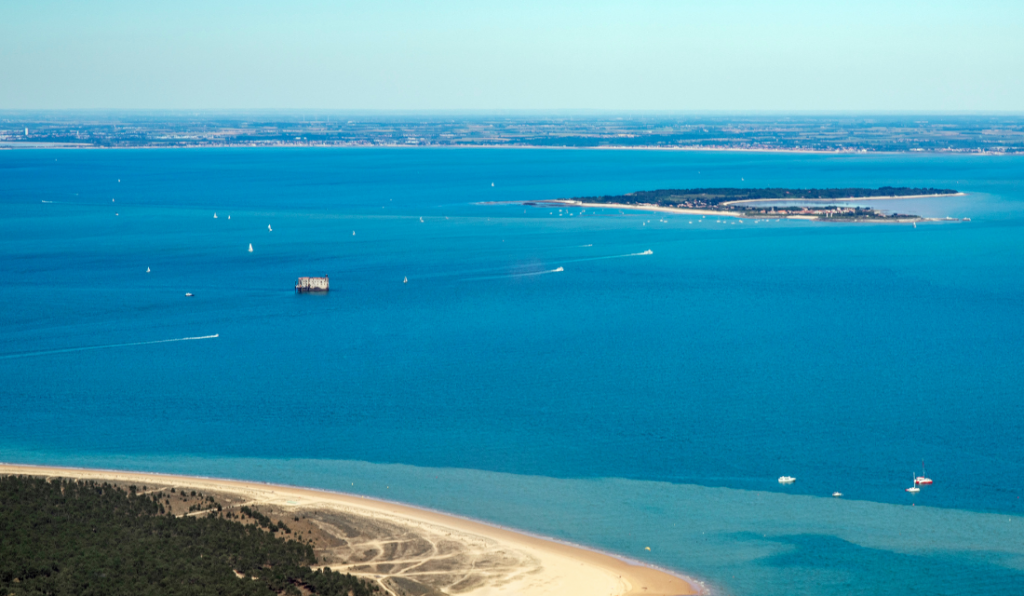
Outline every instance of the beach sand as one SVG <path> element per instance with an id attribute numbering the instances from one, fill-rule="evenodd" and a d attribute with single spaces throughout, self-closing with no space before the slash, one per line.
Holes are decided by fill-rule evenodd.
<path id="1" fill-rule="evenodd" d="M 324 566 L 364 577 L 383 585 L 386 594 L 425 596 L 456 594 L 471 596 L 603 596 L 674 596 L 699 593 L 686 579 L 651 567 L 628 562 L 610 555 L 431 510 L 342 493 L 253 482 L 146 473 L 8 464 L 0 464 L 0 475 L 27 475 L 103 481 L 124 485 L 145 485 L 148 492 L 186 489 L 206 492 L 228 507 L 255 506 L 274 519 L 283 519 L 300 535 L 316 541 L 314 547 Z"/>

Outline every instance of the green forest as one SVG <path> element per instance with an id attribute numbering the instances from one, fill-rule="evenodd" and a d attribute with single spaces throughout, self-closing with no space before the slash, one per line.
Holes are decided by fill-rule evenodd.
<path id="1" fill-rule="evenodd" d="M 940 195 L 955 194 L 959 191 L 950 189 L 900 187 L 883 186 L 878 188 L 834 188 L 814 189 L 764 188 L 717 188 L 665 189 L 649 191 L 639 191 L 623 195 L 609 195 L 586 197 L 577 197 L 570 200 L 588 203 L 650 204 L 668 206 L 714 206 L 733 201 L 767 199 L 833 199 L 887 196 Z"/>
<path id="2" fill-rule="evenodd" d="M 127 490 L 104 483 L 11 476 L 0 478 L 0 596 L 45 595 L 73 596 L 202 595 L 238 596 L 311 593 L 332 596 L 368 596 L 379 593 L 377 586 L 348 574 L 309 568 L 316 560 L 312 546 L 276 536 L 278 528 L 269 528 L 266 518 L 256 512 L 242 513 L 256 523 L 247 524 L 217 516 L 176 517 L 166 510 L 156 495 L 142 495 L 133 486 Z"/>

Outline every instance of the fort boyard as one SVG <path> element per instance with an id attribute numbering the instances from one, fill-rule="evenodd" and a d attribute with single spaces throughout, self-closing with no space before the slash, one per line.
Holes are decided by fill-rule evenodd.
<path id="1" fill-rule="evenodd" d="M 299 293 L 314 292 L 325 292 L 329 291 L 329 277 L 326 275 L 322 277 L 299 277 L 296 282 L 295 287 L 295 291 Z"/>

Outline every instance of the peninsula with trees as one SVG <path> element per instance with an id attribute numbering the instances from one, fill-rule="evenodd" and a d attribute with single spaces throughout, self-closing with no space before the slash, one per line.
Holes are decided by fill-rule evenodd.
<path id="1" fill-rule="evenodd" d="M 677 212 L 702 215 L 714 215 L 753 218 L 783 218 L 831 221 L 877 221 L 898 222 L 931 221 L 918 215 L 884 212 L 859 204 L 863 201 L 951 196 L 963 194 L 954 189 L 882 186 L 878 188 L 824 188 L 820 189 L 770 188 L 702 188 L 641 191 L 620 195 L 587 196 L 547 201 L 532 201 L 524 204 L 540 206 L 571 206 Z"/>

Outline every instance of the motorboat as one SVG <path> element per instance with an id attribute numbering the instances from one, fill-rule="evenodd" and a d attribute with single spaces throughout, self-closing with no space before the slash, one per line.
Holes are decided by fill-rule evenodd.
<path id="1" fill-rule="evenodd" d="M 781 484 L 791 484 L 795 482 L 796 478 L 791 476 L 782 476 L 778 478 L 778 482 Z"/>

